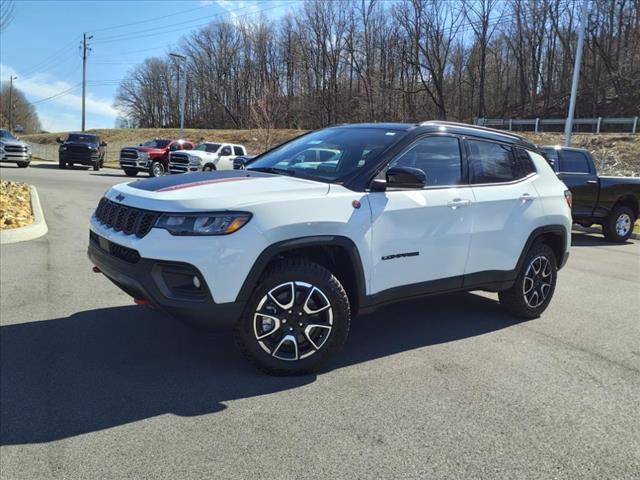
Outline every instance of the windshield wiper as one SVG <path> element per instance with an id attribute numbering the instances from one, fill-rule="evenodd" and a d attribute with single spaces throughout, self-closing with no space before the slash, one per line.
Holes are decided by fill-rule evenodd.
<path id="1" fill-rule="evenodd" d="M 295 172 L 290 170 L 272 167 L 257 167 L 253 168 L 249 167 L 251 168 L 247 168 L 247 170 L 259 171 L 260 172 L 271 173 L 291 176 L 295 176 Z"/>

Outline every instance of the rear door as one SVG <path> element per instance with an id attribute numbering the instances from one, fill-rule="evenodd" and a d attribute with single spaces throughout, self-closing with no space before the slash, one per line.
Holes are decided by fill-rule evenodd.
<path id="1" fill-rule="evenodd" d="M 537 221 L 543 213 L 542 207 L 532 181 L 535 171 L 529 157 L 519 155 L 519 151 L 508 144 L 478 139 L 466 139 L 466 144 L 469 163 L 469 173 L 475 201 L 472 207 L 473 221 L 469 258 L 465 272 L 465 287 L 477 282 L 482 284 L 483 274 L 499 275 L 497 271 L 513 270 L 531 232 L 535 229 Z"/>
<path id="2" fill-rule="evenodd" d="M 557 150 L 558 156 L 558 164 L 557 168 L 558 176 L 572 192 L 573 200 L 572 215 L 577 218 L 580 217 L 591 217 L 598 200 L 598 194 L 599 188 L 597 175 L 594 169 L 593 162 L 588 158 L 586 153 L 578 150 L 566 149 Z"/>

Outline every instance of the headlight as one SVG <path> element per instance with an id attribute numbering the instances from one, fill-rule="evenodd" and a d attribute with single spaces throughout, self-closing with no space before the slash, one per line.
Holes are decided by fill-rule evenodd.
<path id="1" fill-rule="evenodd" d="M 146 152 L 138 152 L 138 157 L 142 160 L 148 160 L 149 154 Z"/>
<path id="2" fill-rule="evenodd" d="M 63 151 L 64 151 L 68 148 L 66 146 L 62 145 L 61 147 L 60 145 L 60 150 Z"/>
<path id="3" fill-rule="evenodd" d="M 246 212 L 229 212 L 227 213 L 220 213 L 174 214 L 164 214 L 160 216 L 155 225 L 155 227 L 166 229 L 173 235 L 225 235 L 233 233 L 243 227 L 251 218 L 251 214 Z"/>
<path id="4" fill-rule="evenodd" d="M 192 156 L 188 156 L 190 165 L 198 165 L 200 164 L 202 159 L 200 157 Z"/>
<path id="5" fill-rule="evenodd" d="M 4 144 L 0 143 L 0 153 L 4 152 Z"/>

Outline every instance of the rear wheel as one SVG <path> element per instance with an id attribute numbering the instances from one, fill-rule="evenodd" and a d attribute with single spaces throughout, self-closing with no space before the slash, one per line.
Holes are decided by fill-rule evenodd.
<path id="1" fill-rule="evenodd" d="M 151 165 L 149 172 L 149 173 L 151 177 L 156 177 L 163 176 L 165 173 L 165 168 L 163 163 L 159 161 L 154 161 Z"/>
<path id="2" fill-rule="evenodd" d="M 636 219 L 634 213 L 630 208 L 623 206 L 618 206 L 613 209 L 610 216 L 607 219 L 603 225 L 603 232 L 606 239 L 611 242 L 622 243 L 628 240 L 633 232 L 634 224 Z"/>
<path id="3" fill-rule="evenodd" d="M 137 169 L 125 168 L 123 169 L 126 175 L 132 177 L 136 176 L 138 172 Z"/>
<path id="4" fill-rule="evenodd" d="M 282 375 L 302 374 L 316 371 L 325 366 L 342 346 L 347 338 L 350 324 L 350 307 L 346 292 L 336 277 L 323 267 L 305 259 L 285 259 L 266 271 L 249 301 L 235 331 L 235 337 L 240 349 L 257 368 L 269 374 Z"/>
<path id="5" fill-rule="evenodd" d="M 520 271 L 513 285 L 510 289 L 499 292 L 499 300 L 509 313 L 518 317 L 530 319 L 539 317 L 548 306 L 554 293 L 557 277 L 557 263 L 555 255 L 550 247 L 541 243 L 535 243 L 527 254 Z"/>

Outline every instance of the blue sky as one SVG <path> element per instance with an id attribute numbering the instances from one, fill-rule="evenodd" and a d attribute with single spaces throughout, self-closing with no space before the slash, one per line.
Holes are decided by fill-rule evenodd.
<path id="1" fill-rule="evenodd" d="M 79 49 L 83 31 L 94 36 L 88 63 L 87 128 L 113 128 L 117 113 L 113 106 L 118 83 L 135 64 L 150 56 L 165 54 L 178 44 L 182 36 L 213 20 L 224 18 L 239 20 L 257 18 L 262 13 L 272 18 L 281 15 L 299 0 L 248 0 L 150 1 L 56 1 L 16 0 L 13 22 L 0 34 L 0 80 L 7 81 L 10 75 L 17 75 L 16 85 L 36 107 L 44 129 L 50 131 L 76 130 L 80 128 L 82 65 Z"/>

